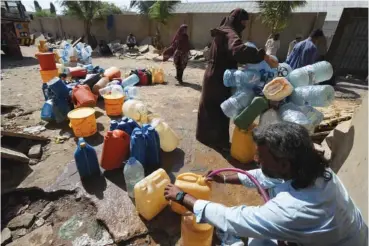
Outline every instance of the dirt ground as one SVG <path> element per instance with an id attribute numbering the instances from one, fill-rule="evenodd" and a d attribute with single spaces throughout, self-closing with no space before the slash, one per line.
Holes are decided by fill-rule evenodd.
<path id="1" fill-rule="evenodd" d="M 43 156 L 40 162 L 33 166 L 29 166 L 29 172 L 20 181 L 8 177 L 2 178 L 2 191 L 18 187 L 30 187 L 34 186 L 45 188 L 53 184 L 68 163 L 72 160 L 76 145 L 73 137 L 62 143 L 55 143 L 54 138 L 71 130 L 67 124 L 60 125 L 46 124 L 40 120 L 40 111 L 44 101 L 41 89 L 42 84 L 39 72 L 38 62 L 34 55 L 36 51 L 36 47 L 21 47 L 24 57 L 23 61 L 13 61 L 2 58 L 1 103 L 18 104 L 23 111 L 32 110 L 31 114 L 10 119 L 1 116 L 2 127 L 7 128 L 45 125 L 46 130 L 39 134 L 50 138 L 51 142 L 45 146 Z M 150 110 L 156 113 L 168 123 L 181 138 L 181 142 L 176 152 L 163 157 L 170 159 L 173 165 L 173 171 L 175 175 L 187 171 L 204 174 L 209 170 L 232 166 L 220 154 L 196 141 L 195 136 L 198 106 L 205 65 L 201 63 L 190 63 L 185 72 L 184 78 L 185 84 L 179 87 L 174 78 L 175 74 L 174 66 L 169 62 L 165 62 L 162 66 L 165 71 L 167 84 L 142 87 L 138 88 L 142 99 L 148 106 Z M 255 191 L 246 189 L 242 187 L 214 186 L 214 200 L 230 205 L 244 204 L 253 205 L 260 203 L 260 197 Z M 332 114 L 332 108 L 339 111 L 335 115 L 344 113 L 351 114 L 360 103 L 361 94 L 366 93 L 367 87 L 350 88 L 346 86 L 342 98 L 337 99 L 331 109 L 325 109 L 325 114 Z M 93 58 L 93 64 L 106 68 L 113 66 L 120 68 L 123 73 L 135 68 L 140 68 L 162 65 L 156 62 L 147 60 L 121 59 L 110 57 L 108 58 Z M 99 131 L 89 143 L 97 147 L 101 147 L 104 135 L 109 127 L 110 118 L 105 115 L 103 102 L 99 101 L 96 114 Z M 2 167 L 11 164 L 4 161 Z"/>

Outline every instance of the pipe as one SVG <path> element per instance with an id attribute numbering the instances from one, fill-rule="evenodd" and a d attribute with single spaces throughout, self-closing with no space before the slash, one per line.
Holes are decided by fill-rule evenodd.
<path id="1" fill-rule="evenodd" d="M 266 203 L 269 199 L 269 196 L 261 186 L 259 182 L 251 175 L 246 171 L 240 169 L 234 168 L 222 168 L 224 169 L 220 169 L 212 171 L 208 176 L 209 177 L 210 177 L 219 173 L 224 172 L 236 172 L 244 174 L 255 184 L 263 199 Z"/>

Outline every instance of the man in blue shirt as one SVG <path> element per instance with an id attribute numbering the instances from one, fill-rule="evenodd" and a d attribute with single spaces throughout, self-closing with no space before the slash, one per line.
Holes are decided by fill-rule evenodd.
<path id="1" fill-rule="evenodd" d="M 248 245 L 277 245 L 276 240 L 285 241 L 306 246 L 366 246 L 368 242 L 368 228 L 364 221 L 360 212 L 349 196 L 344 186 L 339 179 L 329 167 L 327 162 L 321 154 L 316 151 L 307 130 L 302 126 L 292 123 L 285 122 L 267 125 L 253 130 L 253 138 L 257 147 L 257 154 L 256 159 L 262 168 L 248 172 L 261 184 L 264 189 L 268 189 L 270 200 L 261 206 L 244 206 L 228 207 L 208 201 L 197 199 L 190 195 L 185 193 L 170 183 L 165 189 L 165 198 L 169 200 L 179 202 L 195 214 L 198 223 L 209 223 L 227 234 L 245 238 L 251 238 Z M 247 176 L 240 174 L 233 174 L 225 176 L 219 175 L 211 178 L 211 180 L 219 183 L 242 184 L 248 187 L 256 187 Z"/>
<path id="2" fill-rule="evenodd" d="M 306 65 L 310 65 L 316 62 L 319 57 L 317 46 L 317 44 L 320 40 L 324 38 L 324 34 L 322 30 L 318 29 L 317 28 L 310 36 L 310 37 L 296 44 L 293 49 L 289 56 L 287 58 L 286 63 L 290 65 L 292 69 L 294 69 L 306 66 Z"/>

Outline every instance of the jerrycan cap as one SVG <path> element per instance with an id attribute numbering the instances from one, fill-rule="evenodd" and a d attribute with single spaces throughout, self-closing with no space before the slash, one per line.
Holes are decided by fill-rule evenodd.
<path id="1" fill-rule="evenodd" d="M 127 163 L 125 164 L 130 165 L 134 165 L 139 161 L 134 157 L 130 157 L 127 161 Z"/>
<path id="2" fill-rule="evenodd" d="M 80 142 L 80 147 L 83 148 L 87 147 L 86 146 L 86 142 L 82 142 L 81 144 Z"/>

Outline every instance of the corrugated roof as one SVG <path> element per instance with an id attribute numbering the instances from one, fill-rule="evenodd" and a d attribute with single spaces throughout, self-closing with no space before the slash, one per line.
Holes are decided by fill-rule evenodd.
<path id="1" fill-rule="evenodd" d="M 201 2 L 181 3 L 176 6 L 174 13 L 227 13 L 231 12 L 234 8 L 243 8 L 250 13 L 258 13 L 259 11 L 258 3 L 255 1 L 226 1 L 222 2 Z M 338 21 L 342 13 L 344 7 L 357 7 L 368 8 L 368 1 L 309 1 L 306 5 L 302 7 L 296 8 L 294 12 L 302 12 L 306 13 L 317 12 L 327 12 L 326 21 Z"/>

